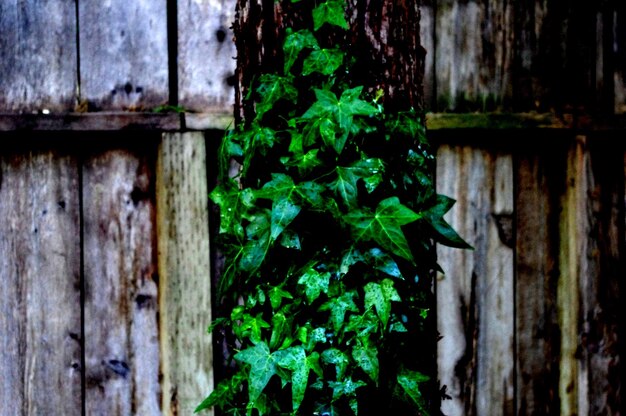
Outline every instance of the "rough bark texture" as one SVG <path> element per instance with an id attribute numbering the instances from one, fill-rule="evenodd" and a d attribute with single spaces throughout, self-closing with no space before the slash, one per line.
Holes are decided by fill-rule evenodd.
<path id="1" fill-rule="evenodd" d="M 344 39 L 335 39 L 329 33 L 329 44 L 347 43 L 355 54 L 357 62 L 353 67 L 360 69 L 349 75 L 356 85 L 364 85 L 366 90 L 382 90 L 384 94 L 384 103 L 387 109 L 407 109 L 412 107 L 420 111 L 423 106 L 423 80 L 425 51 L 420 44 L 420 13 L 417 1 L 360 1 L 352 0 L 347 3 L 347 17 L 351 28 L 349 33 Z M 249 118 L 253 113 L 252 103 L 244 100 L 253 79 L 261 74 L 274 71 L 282 55 L 282 46 L 284 30 L 289 27 L 305 27 L 310 24 L 307 13 L 301 13 L 306 2 L 294 3 L 287 1 L 276 2 L 272 0 L 238 0 L 234 28 L 237 51 L 237 80 L 235 96 L 236 107 L 235 114 L 237 123 Z"/>

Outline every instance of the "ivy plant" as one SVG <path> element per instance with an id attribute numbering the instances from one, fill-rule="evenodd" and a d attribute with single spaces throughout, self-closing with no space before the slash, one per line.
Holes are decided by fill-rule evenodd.
<path id="1" fill-rule="evenodd" d="M 343 31 L 348 30 L 343 0 L 311 2 L 312 27 L 289 28 L 284 36 L 283 59 L 276 72 L 257 76 L 248 98 L 255 106 L 255 115 L 224 136 L 219 153 L 220 163 L 219 185 L 209 195 L 220 211 L 219 245 L 226 258 L 218 290 L 221 314 L 209 329 L 221 333 L 232 354 L 230 373 L 198 407 L 196 411 L 216 407 L 228 415 L 366 415 L 395 410 L 397 414 L 427 414 L 429 405 L 422 386 L 429 382 L 428 369 L 432 369 L 434 330 L 431 314 L 433 272 L 437 269 L 434 241 L 459 248 L 468 246 L 442 218 L 455 201 L 436 193 L 433 184 L 434 157 L 425 136 L 424 116 L 413 109 L 387 112 L 380 100 L 381 92 L 365 92 L 363 86 L 353 85 L 350 75 L 354 61 L 345 46 L 329 45 L 324 30 Z M 237 175 L 231 175 L 233 159 L 238 163 Z"/>

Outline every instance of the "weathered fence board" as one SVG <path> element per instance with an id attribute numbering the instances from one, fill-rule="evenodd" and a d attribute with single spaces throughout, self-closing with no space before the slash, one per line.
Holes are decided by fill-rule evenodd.
<path id="1" fill-rule="evenodd" d="M 516 361 L 517 415 L 559 415 L 558 391 L 559 373 L 559 346 L 556 301 L 556 290 L 558 279 L 558 237 L 559 197 L 564 186 L 565 172 L 566 147 L 547 143 L 540 152 L 529 147 L 516 155 L 515 198 L 516 260 L 516 294 L 514 302 L 516 306 Z"/>
<path id="2" fill-rule="evenodd" d="M 84 317 L 85 321 L 86 403 L 87 414 L 125 415 L 129 414 L 156 415 L 160 413 L 159 356 L 157 317 L 156 246 L 154 224 L 154 178 L 153 169 L 155 146 L 146 146 L 135 151 L 123 150 L 109 150 L 92 153 L 85 158 L 83 170 L 83 193 L 85 294 Z"/>
<path id="3" fill-rule="evenodd" d="M 119 0 L 80 0 L 78 4 L 79 10 L 80 86 L 80 98 L 90 111 L 97 110 L 149 110 L 154 107 L 168 102 L 169 97 L 167 13 L 166 0 L 135 1 Z"/>
<path id="4" fill-rule="evenodd" d="M 625 308 L 620 297 L 623 292 L 624 267 L 621 253 L 624 249 L 624 227 L 622 223 L 624 212 L 624 167 L 622 146 L 613 142 L 602 142 L 581 136 L 578 141 L 570 150 L 569 161 L 576 161 L 569 166 L 571 190 L 578 197 L 575 214 L 579 249 L 576 262 L 579 294 L 579 312 L 576 322 L 576 349 L 573 356 L 577 359 L 577 395 L 574 411 L 581 415 L 616 415 L 623 411 L 622 397 L 624 366 L 623 334 L 625 325 L 623 321 Z"/>
<path id="5" fill-rule="evenodd" d="M 490 0 L 482 2 L 474 1 L 439 0 L 436 4 L 434 53 L 435 57 L 434 68 L 437 102 L 436 111 L 457 110 L 455 111 L 492 110 L 501 107 L 503 101 L 511 99 L 511 77 L 513 42 L 513 22 L 512 5 L 508 2 Z"/>
<path id="6" fill-rule="evenodd" d="M 507 2 L 491 0 L 483 1 L 438 0 L 434 2 L 434 20 L 429 17 L 430 5 L 424 8 L 422 34 L 434 30 L 434 47 L 429 51 L 435 55 L 433 77 L 427 79 L 426 93 L 434 89 L 436 102 L 430 108 L 435 111 L 456 111 L 460 112 L 504 110 L 508 111 L 557 110 L 566 112 L 599 110 L 609 112 L 625 113 L 626 109 L 624 42 L 626 38 L 626 6 L 621 2 L 571 2 L 564 4 L 542 0 Z"/>
<path id="7" fill-rule="evenodd" d="M 475 247 L 474 251 L 461 251 L 442 247 L 438 249 L 439 261 L 446 274 L 437 282 L 438 316 L 438 329 L 442 337 L 439 343 L 438 363 L 440 383 L 447 387 L 446 393 L 451 399 L 442 401 L 442 411 L 448 415 L 471 415 L 514 414 L 513 331 L 514 314 L 513 305 L 513 238 L 512 233 L 513 195 L 513 172 L 511 155 L 463 146 L 444 146 L 439 148 L 437 171 L 438 192 L 457 198 L 458 204 L 448 221 Z"/>
<path id="8" fill-rule="evenodd" d="M 76 159 L 55 151 L 29 149 L 9 152 L 4 145 L 0 150 L 0 283 L 0 403 L 0 415 L 50 414 L 81 415 L 81 322 L 80 299 L 80 261 L 78 172 Z"/>
<path id="9" fill-rule="evenodd" d="M 77 63 L 75 43 L 76 35 L 76 18 L 74 2 L 63 0 L 50 0 L 35 2 L 31 1 L 3 0 L 0 4 L 0 63 L 0 111 L 17 112 L 29 112 L 47 109 L 53 112 L 63 112 L 74 108 L 77 80 Z"/>
<path id="10" fill-rule="evenodd" d="M 200 401 L 213 389 L 211 336 L 206 331 L 211 322 L 211 292 L 206 157 L 205 139 L 203 133 L 183 133 L 179 134 L 164 134 L 158 153 L 157 170 L 157 220 L 159 265 L 161 361 L 162 371 L 162 411 L 166 415 L 191 414 Z"/>
<path id="11" fill-rule="evenodd" d="M 179 0 L 177 5 L 178 9 L 178 60 L 179 104 L 188 110 L 201 112 L 213 109 L 219 109 L 226 113 L 232 113 L 232 106 L 234 102 L 234 75 L 236 51 L 232 40 L 233 36 L 231 25 L 234 20 L 235 4 L 234 0 Z"/>

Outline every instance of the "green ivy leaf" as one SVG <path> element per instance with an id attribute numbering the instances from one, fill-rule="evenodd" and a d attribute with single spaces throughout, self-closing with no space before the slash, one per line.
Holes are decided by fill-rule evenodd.
<path id="1" fill-rule="evenodd" d="M 456 201 L 453 199 L 443 195 L 437 195 L 436 204 L 431 208 L 423 213 L 424 218 L 432 227 L 436 233 L 436 240 L 441 244 L 452 247 L 467 249 L 472 247 L 460 237 L 452 227 L 443 219 L 443 215 L 450 210 Z"/>
<path id="2" fill-rule="evenodd" d="M 346 312 L 360 312 L 354 300 L 354 298 L 358 296 L 355 291 L 349 291 L 337 297 L 332 298 L 321 306 L 319 310 L 322 311 L 330 311 L 330 321 L 333 326 L 334 331 L 338 333 L 343 325 L 344 323 Z"/>
<path id="3" fill-rule="evenodd" d="M 306 76 L 311 74 L 317 72 L 323 75 L 331 75 L 343 64 L 344 53 L 338 49 L 320 49 L 318 50 L 313 50 L 305 59 L 303 63 L 302 75 Z"/>
<path id="4" fill-rule="evenodd" d="M 246 334 L 249 334 L 249 338 L 253 344 L 257 344 L 261 342 L 262 336 L 262 329 L 266 328 L 270 328 L 270 324 L 263 320 L 261 312 L 254 317 L 248 314 L 244 314 L 243 321 L 241 325 L 237 328 L 237 332 L 242 336 L 246 336 Z"/>
<path id="5" fill-rule="evenodd" d="M 372 192 L 382 181 L 382 172 L 384 168 L 382 160 L 375 158 L 369 159 L 362 159 L 347 167 L 338 166 L 336 169 L 337 179 L 328 185 L 334 190 L 348 208 L 354 208 L 357 204 L 357 182 L 362 179 L 368 192 Z"/>
<path id="6" fill-rule="evenodd" d="M 272 332 L 270 340 L 270 348 L 273 349 L 277 348 L 283 341 L 289 330 L 288 320 L 284 313 L 280 312 L 276 312 L 272 317 Z"/>
<path id="7" fill-rule="evenodd" d="M 293 411 L 296 412 L 304 398 L 308 382 L 308 378 L 310 367 L 309 367 L 306 354 L 304 350 L 301 346 L 297 346 L 275 352 L 274 355 L 277 365 L 291 371 L 292 397 Z"/>
<path id="8" fill-rule="evenodd" d="M 412 261 L 413 257 L 403 232 L 401 226 L 415 221 L 422 217 L 407 207 L 401 204 L 397 197 L 391 197 L 380 202 L 374 213 L 366 209 L 360 209 L 354 210 L 344 217 L 347 223 L 351 225 L 354 229 L 356 234 L 357 240 L 373 240 L 380 244 L 382 248 L 391 252 L 401 257 Z"/>
<path id="9" fill-rule="evenodd" d="M 420 390 L 419 386 L 430 379 L 429 377 L 419 372 L 404 369 L 398 376 L 397 381 L 404 391 L 423 413 L 429 413 L 424 399 Z"/>
<path id="10" fill-rule="evenodd" d="M 194 413 L 217 406 L 220 407 L 224 407 L 228 405 L 232 402 L 241 386 L 246 378 L 242 372 L 238 372 L 229 379 L 222 380 L 215 388 L 212 393 L 199 404 L 194 411 Z"/>
<path id="11" fill-rule="evenodd" d="M 378 331 L 380 321 L 375 312 L 371 309 L 367 309 L 362 315 L 351 315 L 348 323 L 345 329 L 346 332 L 354 332 L 357 338 L 361 339 L 362 342 L 367 343 L 370 336 Z"/>
<path id="12" fill-rule="evenodd" d="M 293 85 L 292 77 L 286 77 L 273 74 L 263 74 L 259 79 L 259 85 L 256 92 L 260 95 L 260 101 L 256 106 L 257 117 L 260 119 L 266 112 L 273 108 L 276 102 L 282 99 L 295 103 L 298 95 L 298 91 Z"/>
<path id="13" fill-rule="evenodd" d="M 271 237 L 274 241 L 283 231 L 296 217 L 301 212 L 301 205 L 294 203 L 294 202 L 290 195 L 283 197 L 281 197 L 274 201 L 272 205 L 271 224 Z"/>
<path id="14" fill-rule="evenodd" d="M 320 89 L 315 89 L 315 93 L 317 100 L 304 114 L 300 119 L 307 120 L 311 120 L 307 128 L 314 132 L 319 131 L 320 135 L 322 134 L 322 125 L 326 129 L 324 134 L 326 135 L 325 142 L 328 146 L 331 141 L 333 143 L 333 147 L 338 154 L 342 152 L 349 134 L 353 129 L 354 116 L 372 116 L 380 112 L 377 108 L 359 98 L 362 91 L 362 87 L 356 87 L 356 88 L 345 90 L 339 99 L 331 91 Z M 310 137 L 312 133 L 310 131 L 305 134 L 305 145 L 315 141 Z M 339 126 L 339 132 L 327 120 L 331 118 Z M 330 126 L 333 127 L 332 136 Z M 323 125 L 321 120 L 324 120 Z"/>
<path id="15" fill-rule="evenodd" d="M 343 381 L 330 382 L 329 385 L 333 390 L 333 400 L 336 400 L 344 396 L 355 396 L 357 388 L 363 387 L 367 385 L 366 383 L 360 380 L 354 381 L 350 378 L 345 378 Z"/>
<path id="16" fill-rule="evenodd" d="M 337 26 L 344 29 L 348 29 L 349 27 L 345 15 L 345 4 L 343 0 L 327 0 L 326 2 L 322 3 L 313 10 L 314 31 L 317 31 L 320 27 L 326 23 Z"/>
<path id="17" fill-rule="evenodd" d="M 330 273 L 328 272 L 320 273 L 311 267 L 306 270 L 303 275 L 299 278 L 298 283 L 304 287 L 306 297 L 309 304 L 313 303 L 323 292 L 327 294 L 330 280 Z"/>
<path id="18" fill-rule="evenodd" d="M 283 299 L 294 299 L 290 292 L 286 291 L 279 287 L 274 287 L 269 290 L 269 296 L 271 305 L 274 311 L 280 308 Z"/>
<path id="19" fill-rule="evenodd" d="M 387 274 L 393 277 L 402 279 L 403 277 L 399 268 L 397 264 L 390 255 L 377 248 L 373 248 L 366 253 L 364 257 L 366 262 L 374 268 Z"/>
<path id="20" fill-rule="evenodd" d="M 385 279 L 380 283 L 370 282 L 364 287 L 365 293 L 365 304 L 366 308 L 370 308 L 374 307 L 379 317 L 384 328 L 386 328 L 391 314 L 391 301 L 401 301 L 401 298 L 393 286 L 393 282 L 389 279 Z"/>
<path id="21" fill-rule="evenodd" d="M 272 376 L 276 374 L 276 363 L 274 358 L 270 353 L 269 348 L 265 342 L 260 342 L 255 345 L 244 350 L 234 355 L 235 360 L 251 365 L 248 382 L 249 398 L 250 403 L 255 403 Z"/>
<path id="22" fill-rule="evenodd" d="M 306 48 L 315 49 L 320 49 L 317 41 L 313 34 L 308 30 L 304 29 L 296 32 L 290 32 L 289 28 L 283 47 L 285 59 L 284 66 L 284 73 L 287 74 L 297 59 L 301 51 Z"/>
<path id="23" fill-rule="evenodd" d="M 357 343 L 352 350 L 352 357 L 360 368 L 378 385 L 379 370 L 378 351 L 376 347 L 369 344 Z"/>
<path id="24" fill-rule="evenodd" d="M 342 379 L 345 375 L 346 370 L 349 364 L 348 358 L 343 352 L 335 348 L 331 348 L 326 350 L 321 354 L 321 358 L 324 363 L 334 365 L 336 372 L 336 379 Z"/>

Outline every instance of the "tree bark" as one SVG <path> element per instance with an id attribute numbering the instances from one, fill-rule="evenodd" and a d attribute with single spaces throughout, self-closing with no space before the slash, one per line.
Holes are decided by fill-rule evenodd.
<path id="1" fill-rule="evenodd" d="M 423 108 L 423 82 L 425 50 L 420 44 L 419 26 L 420 18 L 418 2 L 414 0 L 348 0 L 346 16 L 350 25 L 349 33 L 342 39 L 336 39 L 336 33 L 328 33 L 329 44 L 347 43 L 354 52 L 356 72 L 349 74 L 355 85 L 363 85 L 366 91 L 382 90 L 384 94 L 383 103 L 388 110 L 406 110 L 413 108 L 420 112 Z M 237 124 L 246 119 L 251 119 L 254 111 L 251 102 L 245 100 L 253 80 L 263 73 L 270 73 L 280 69 L 282 64 L 282 45 L 286 28 L 312 27 L 308 13 L 302 13 L 303 7 L 309 7 L 305 1 L 298 2 L 267 0 L 238 0 L 236 20 L 234 24 L 235 40 L 237 51 L 237 74 L 235 115 Z"/>

